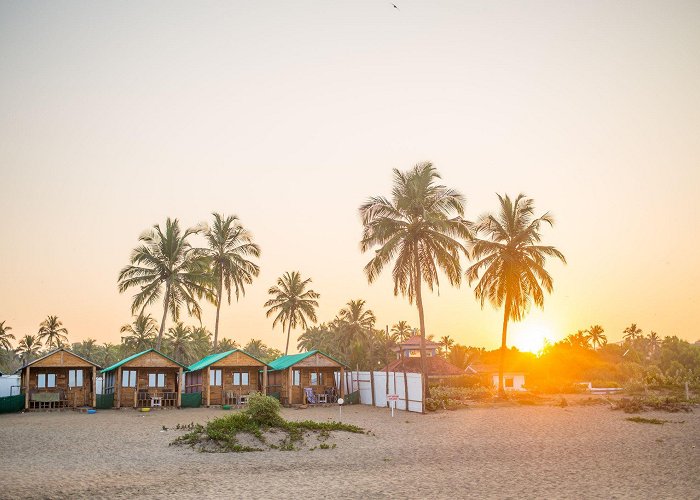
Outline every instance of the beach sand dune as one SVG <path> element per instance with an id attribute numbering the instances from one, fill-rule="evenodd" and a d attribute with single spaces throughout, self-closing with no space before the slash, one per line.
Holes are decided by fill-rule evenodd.
<path id="1" fill-rule="evenodd" d="M 163 410 L 144 414 L 131 410 L 103 411 L 90 415 L 71 412 L 0 415 L 0 458 L 2 465 L 0 498 L 124 498 L 128 497 L 215 498 L 385 498 L 700 498 L 700 414 L 647 413 L 643 416 L 681 422 L 662 425 L 639 424 L 624 420 L 628 415 L 602 407 L 571 406 L 564 408 L 549 406 L 475 407 L 466 410 L 422 415 L 398 412 L 392 420 L 387 410 L 356 406 L 343 409 L 343 421 L 373 431 L 368 436 L 337 432 L 330 442 L 338 444 L 332 450 L 276 451 L 245 453 L 204 453 L 168 444 L 182 432 L 172 429 L 178 424 L 201 422 L 226 413 L 218 409 Z M 284 418 L 325 420 L 338 418 L 338 408 L 311 408 L 304 410 L 283 409 Z"/>

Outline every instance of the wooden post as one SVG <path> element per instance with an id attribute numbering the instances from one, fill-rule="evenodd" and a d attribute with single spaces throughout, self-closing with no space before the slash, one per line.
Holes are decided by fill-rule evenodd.
<path id="1" fill-rule="evenodd" d="M 117 370 L 117 403 L 116 408 L 120 408 L 121 406 L 121 399 L 122 377 L 121 378 L 122 371 L 122 367 L 120 366 Z"/>
<path id="2" fill-rule="evenodd" d="M 92 407 L 96 409 L 96 389 L 97 391 L 96 382 L 96 368 L 94 365 L 92 368 Z"/>
<path id="3" fill-rule="evenodd" d="M 30 366 L 26 366 L 26 372 L 25 399 L 25 410 L 30 408 L 29 407 L 29 402 L 30 394 L 29 396 L 30 380 Z"/>
<path id="4" fill-rule="evenodd" d="M 178 408 L 182 407 L 181 406 L 181 399 L 182 389 L 181 385 L 183 382 L 183 369 L 182 367 L 179 369 L 179 373 L 176 385 L 176 395 L 177 401 L 176 403 Z"/>
<path id="5" fill-rule="evenodd" d="M 405 390 L 406 408 L 405 408 L 408 413 L 409 410 L 409 402 L 408 385 L 407 374 L 405 370 L 405 365 L 403 365 L 404 386 Z"/>
<path id="6" fill-rule="evenodd" d="M 262 393 L 266 395 L 267 395 L 268 391 L 267 392 L 268 381 L 268 377 L 267 366 L 263 366 L 263 389 Z"/>
<path id="7" fill-rule="evenodd" d="M 211 385 L 210 380 L 210 375 L 211 367 L 209 366 L 207 367 L 206 378 L 206 406 L 209 407 L 210 405 L 210 391 Z"/>
<path id="8" fill-rule="evenodd" d="M 344 398 L 345 377 L 344 367 L 341 364 L 340 371 L 340 398 Z"/>
<path id="9" fill-rule="evenodd" d="M 370 372 L 370 376 L 371 396 L 371 401 L 373 408 L 375 405 L 375 396 L 374 377 L 374 373 L 371 369 Z"/>
<path id="10" fill-rule="evenodd" d="M 292 395 L 293 375 L 293 371 L 292 367 L 288 367 L 288 385 L 287 389 L 288 395 L 288 405 L 291 406 L 292 402 Z"/>

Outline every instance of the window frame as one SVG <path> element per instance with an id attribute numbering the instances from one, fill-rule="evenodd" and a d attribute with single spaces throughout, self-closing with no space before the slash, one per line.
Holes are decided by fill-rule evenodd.
<path id="1" fill-rule="evenodd" d="M 158 389 L 165 388 L 167 380 L 166 378 L 166 374 L 162 372 L 148 372 L 148 389 Z M 156 382 L 152 386 L 152 378 Z M 161 378 L 162 380 L 162 386 L 161 383 Z"/>
<path id="2" fill-rule="evenodd" d="M 292 372 L 292 385 L 295 386 L 301 386 L 301 370 L 299 369 L 293 369 Z"/>
<path id="3" fill-rule="evenodd" d="M 79 368 L 74 369 L 69 369 L 68 374 L 68 388 L 80 388 L 84 387 L 84 378 L 83 369 Z"/>
<path id="4" fill-rule="evenodd" d="M 209 376 L 209 385 L 216 387 L 223 387 L 223 373 L 222 369 L 210 369 Z M 213 383 L 212 381 L 213 378 Z"/>
<path id="5" fill-rule="evenodd" d="M 120 382 L 122 388 L 135 388 L 137 384 L 137 380 L 138 376 L 137 374 L 137 370 L 122 370 L 122 378 Z M 124 382 L 126 378 L 126 385 Z"/>

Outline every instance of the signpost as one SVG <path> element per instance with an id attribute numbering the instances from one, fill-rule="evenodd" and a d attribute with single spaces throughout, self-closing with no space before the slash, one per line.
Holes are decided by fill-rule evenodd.
<path id="1" fill-rule="evenodd" d="M 399 395 L 397 394 L 387 394 L 387 400 L 394 403 L 390 405 L 392 419 L 394 416 L 394 408 L 396 407 L 396 403 L 399 399 Z"/>
<path id="2" fill-rule="evenodd" d="M 337 401 L 337 402 L 339 406 L 339 420 L 342 419 L 342 407 L 344 403 L 344 399 L 343 398 L 339 398 Z"/>

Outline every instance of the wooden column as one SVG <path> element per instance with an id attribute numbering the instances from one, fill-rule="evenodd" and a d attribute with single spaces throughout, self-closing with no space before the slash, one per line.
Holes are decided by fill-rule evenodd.
<path id="1" fill-rule="evenodd" d="M 121 378 L 122 371 L 122 367 L 120 366 L 117 370 L 117 379 L 114 384 L 117 384 L 117 403 L 116 408 L 120 408 L 121 406 L 121 396 L 122 376 Z"/>
<path id="2" fill-rule="evenodd" d="M 176 386 L 176 390 L 177 406 L 179 409 L 181 406 L 181 399 L 182 389 L 181 385 L 183 384 L 183 370 L 184 369 L 180 368 L 177 382 Z"/>
<path id="3" fill-rule="evenodd" d="M 29 396 L 30 378 L 30 366 L 26 366 L 26 374 L 25 379 L 26 377 L 25 394 L 25 409 L 29 409 L 29 402 L 30 394 Z"/>
<path id="4" fill-rule="evenodd" d="M 344 367 L 342 365 L 340 368 L 340 398 L 344 398 L 345 377 Z"/>
<path id="5" fill-rule="evenodd" d="M 288 385 L 287 389 L 288 395 L 288 405 L 291 406 L 292 402 L 292 397 L 293 375 L 293 370 L 290 366 L 290 368 L 288 368 Z"/>
<path id="6" fill-rule="evenodd" d="M 97 377 L 96 374 L 96 368 L 94 365 L 92 368 L 92 407 L 95 408 L 96 406 L 96 389 L 97 391 L 96 382 Z"/>
<path id="7" fill-rule="evenodd" d="M 139 379 L 138 372 L 137 370 L 137 375 L 135 383 L 133 398 L 133 408 L 138 408 L 138 399 L 139 383 Z"/>
<path id="8" fill-rule="evenodd" d="M 374 377 L 374 373 L 371 369 L 370 372 L 370 378 L 371 396 L 371 400 L 372 406 L 375 406 L 375 390 Z"/>
<path id="9" fill-rule="evenodd" d="M 210 405 L 210 386 L 211 388 L 210 379 L 211 381 L 210 376 L 211 367 L 209 366 L 207 367 L 206 378 L 206 406 L 209 407 Z"/>
<path id="10" fill-rule="evenodd" d="M 268 391 L 267 392 L 268 379 L 267 366 L 263 366 L 263 389 L 262 393 L 266 395 L 267 395 Z"/>

